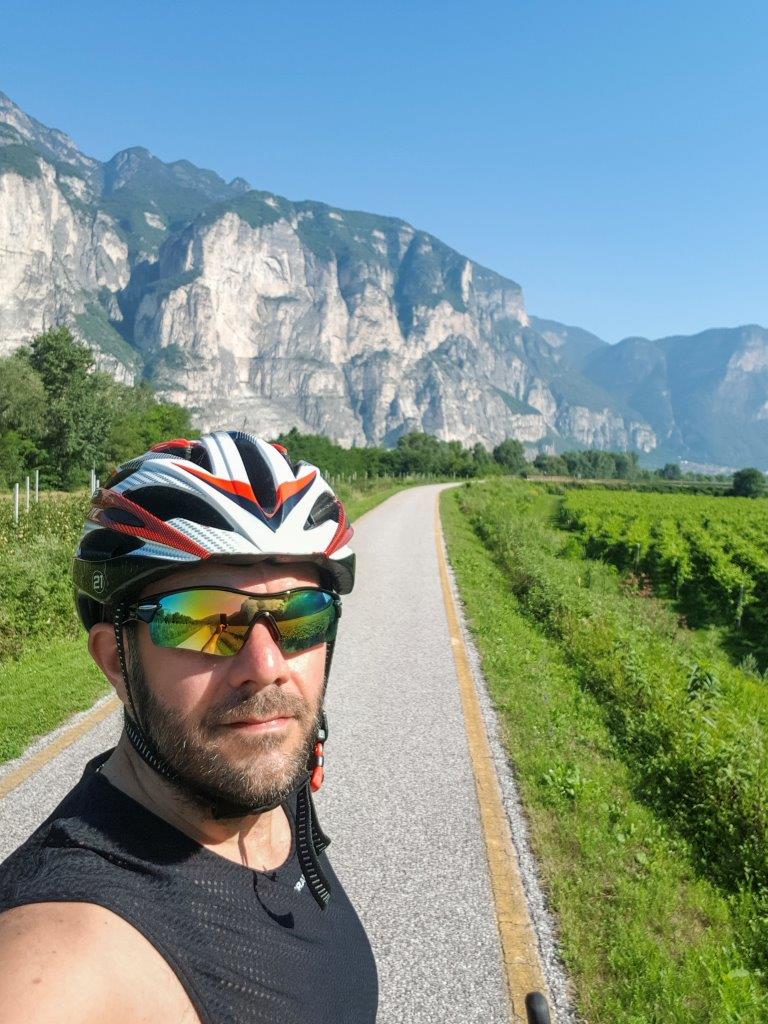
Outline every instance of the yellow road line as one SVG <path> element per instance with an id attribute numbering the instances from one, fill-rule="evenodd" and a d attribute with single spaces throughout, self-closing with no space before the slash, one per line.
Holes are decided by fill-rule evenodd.
<path id="1" fill-rule="evenodd" d="M 117 696 L 113 696 L 86 714 L 82 719 L 64 731 L 54 740 L 0 780 L 0 799 L 4 797 L 61 752 L 67 748 L 92 728 L 106 718 L 121 705 Z"/>
<path id="2" fill-rule="evenodd" d="M 439 511 L 439 492 L 435 508 L 435 534 L 441 580 L 450 636 L 459 683 L 461 699 L 480 810 L 495 906 L 503 953 L 506 978 L 514 1024 L 526 1021 L 525 995 L 532 990 L 541 991 L 551 1001 L 541 965 L 537 941 L 525 898 L 517 855 L 513 844 L 471 668 L 450 583 Z"/>

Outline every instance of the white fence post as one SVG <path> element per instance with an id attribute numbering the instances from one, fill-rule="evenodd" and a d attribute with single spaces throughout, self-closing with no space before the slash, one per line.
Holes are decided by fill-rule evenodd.
<path id="1" fill-rule="evenodd" d="M 39 503 L 39 469 L 35 469 L 35 503 Z"/>
<path id="2" fill-rule="evenodd" d="M 19 514 L 19 484 L 15 482 L 14 487 L 14 524 L 18 526 Z"/>
<path id="3" fill-rule="evenodd" d="M 28 474 L 26 477 L 25 502 L 25 510 L 28 515 L 30 508 L 30 478 Z"/>

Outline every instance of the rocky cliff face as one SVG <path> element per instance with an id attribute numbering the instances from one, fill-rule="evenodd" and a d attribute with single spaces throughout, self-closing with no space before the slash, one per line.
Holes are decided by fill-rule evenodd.
<path id="1" fill-rule="evenodd" d="M 0 354 L 7 354 L 46 325 L 84 313 L 102 291 L 113 296 L 126 286 L 130 278 L 127 247 L 111 219 L 97 208 L 73 201 L 74 183 L 81 184 L 82 178 L 74 178 L 41 158 L 32 158 L 26 174 L 17 170 L 0 173 Z M 119 316 L 117 304 L 108 300 L 107 309 Z"/>
<path id="2" fill-rule="evenodd" d="M 192 409 L 200 427 L 247 425 L 266 434 L 293 427 L 325 434 L 345 444 L 394 443 L 400 434 L 415 429 L 490 447 L 509 435 L 546 449 L 571 445 L 654 450 L 660 430 L 667 444 L 697 445 L 685 439 L 686 422 L 673 414 L 658 415 L 641 392 L 657 387 L 653 371 L 635 388 L 622 387 L 601 340 L 578 329 L 528 317 L 520 286 L 478 265 L 403 221 L 286 199 L 254 190 L 242 178 L 228 182 L 183 160 L 167 165 L 139 147 L 124 151 L 104 165 L 82 154 L 65 134 L 40 125 L 0 93 L 0 353 L 7 353 L 54 323 L 67 322 L 96 348 L 102 365 L 128 380 L 140 374 L 150 378 L 164 395 Z M 723 370 L 723 395 L 741 389 L 763 357 L 759 343 Z M 758 417 L 768 418 L 765 392 Z"/>

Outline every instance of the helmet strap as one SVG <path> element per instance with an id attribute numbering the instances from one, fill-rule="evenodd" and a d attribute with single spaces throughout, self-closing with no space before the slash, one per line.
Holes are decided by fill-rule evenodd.
<path id="1" fill-rule="evenodd" d="M 319 824 L 311 793 L 322 786 L 324 771 L 324 744 L 328 736 L 328 720 L 323 706 L 310 769 L 292 791 L 297 792 L 296 841 L 298 860 L 310 891 L 321 909 L 325 909 L 330 901 L 330 886 L 317 858 L 331 842 Z M 189 788 L 189 783 L 181 778 L 160 754 L 142 726 L 131 691 L 124 644 L 126 604 L 122 602 L 116 609 L 113 623 L 121 671 L 132 714 L 124 707 L 124 730 L 133 748 L 146 764 L 168 781 L 183 788 Z M 259 806 L 243 805 L 222 800 L 211 804 L 214 819 L 231 818 L 270 811 L 281 805 L 282 800 Z M 327 643 L 322 697 L 324 701 L 333 654 L 335 640 Z M 200 793 L 204 799 L 210 800 L 209 794 Z"/>
<path id="2" fill-rule="evenodd" d="M 142 733 L 139 716 L 135 706 L 131 689 L 127 667 L 127 662 L 124 644 L 124 628 L 126 623 L 127 607 L 127 602 L 120 602 L 115 609 L 113 622 L 116 644 L 123 682 L 125 687 L 134 721 L 140 734 Z"/>

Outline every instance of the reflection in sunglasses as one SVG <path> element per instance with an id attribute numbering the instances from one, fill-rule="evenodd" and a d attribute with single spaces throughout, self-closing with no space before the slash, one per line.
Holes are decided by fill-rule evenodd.
<path id="1" fill-rule="evenodd" d="M 148 622 L 153 643 L 162 647 L 192 650 L 202 653 L 229 656 L 236 654 L 241 649 L 256 621 L 266 614 L 277 629 L 280 646 L 285 653 L 295 653 L 335 638 L 341 603 L 336 595 L 318 588 L 308 588 L 271 595 L 255 595 L 215 588 L 191 588 L 187 590 L 156 596 L 154 601 L 144 603 L 136 609 L 136 616 Z"/>

